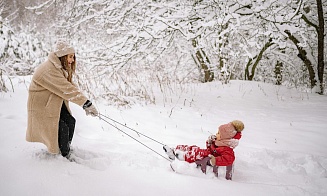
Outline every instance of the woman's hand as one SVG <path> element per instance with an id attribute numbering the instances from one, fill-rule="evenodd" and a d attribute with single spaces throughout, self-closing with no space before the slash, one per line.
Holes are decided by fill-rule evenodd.
<path id="1" fill-rule="evenodd" d="M 99 114 L 99 113 L 95 107 L 93 106 L 95 105 L 90 105 L 92 106 L 87 107 L 84 109 L 86 113 L 86 115 L 90 115 L 94 117 L 98 116 Z"/>

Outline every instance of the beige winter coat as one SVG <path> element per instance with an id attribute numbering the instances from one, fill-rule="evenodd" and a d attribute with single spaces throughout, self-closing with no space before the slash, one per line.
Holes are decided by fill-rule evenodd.
<path id="1" fill-rule="evenodd" d="M 26 140 L 30 142 L 40 142 L 46 145 L 50 153 L 59 153 L 58 138 L 58 128 L 61 108 L 63 101 L 66 105 L 69 112 L 71 113 L 69 106 L 69 101 L 77 104 L 81 106 L 87 101 L 87 99 L 74 84 L 70 83 L 67 79 L 68 74 L 63 68 L 58 57 L 53 52 L 48 56 L 48 60 L 40 65 L 35 72 L 32 79 L 29 89 L 29 94 L 27 106 L 28 112 L 28 124 L 26 134 Z"/>

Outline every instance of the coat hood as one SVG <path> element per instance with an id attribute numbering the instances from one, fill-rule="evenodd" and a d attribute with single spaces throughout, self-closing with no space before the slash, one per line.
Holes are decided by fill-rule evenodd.
<path id="1" fill-rule="evenodd" d="M 48 59 L 56 68 L 61 69 L 62 67 L 60 59 L 58 58 L 54 52 L 51 52 L 48 57 Z"/>

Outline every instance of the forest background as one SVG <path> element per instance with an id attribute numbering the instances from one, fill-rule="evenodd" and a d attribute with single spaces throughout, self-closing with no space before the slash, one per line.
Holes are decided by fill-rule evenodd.
<path id="1" fill-rule="evenodd" d="M 232 80 L 245 80 L 266 82 L 298 89 L 302 91 L 322 94 L 326 94 L 326 49 L 327 44 L 326 40 L 327 0 L 322 0 L 154 0 L 17 0 L 0 0 L 0 92 L 15 91 L 11 81 L 14 76 L 31 75 L 36 67 L 46 59 L 54 44 L 59 38 L 68 40 L 75 46 L 78 65 L 76 83 L 93 98 L 102 99 L 117 106 L 130 106 L 137 102 L 148 103 L 155 103 L 154 86 L 159 86 L 163 96 L 168 93 L 182 93 L 185 89 L 180 85 L 190 83 L 204 83 L 218 80 L 225 84 Z"/>

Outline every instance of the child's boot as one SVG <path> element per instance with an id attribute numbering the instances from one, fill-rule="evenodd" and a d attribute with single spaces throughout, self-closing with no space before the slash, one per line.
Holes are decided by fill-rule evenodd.
<path id="1" fill-rule="evenodd" d="M 165 145 L 164 144 L 163 148 L 167 155 L 168 155 L 169 159 L 174 160 L 175 160 L 175 154 L 173 150 L 173 148 L 172 150 L 169 146 Z"/>
<path id="2" fill-rule="evenodd" d="M 184 151 L 178 150 L 178 148 L 175 152 L 175 156 L 176 156 L 178 160 L 183 161 L 185 161 L 185 156 L 186 152 Z"/>

